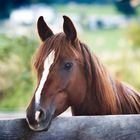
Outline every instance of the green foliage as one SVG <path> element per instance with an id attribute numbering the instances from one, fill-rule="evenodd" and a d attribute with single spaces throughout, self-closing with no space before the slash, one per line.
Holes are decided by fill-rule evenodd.
<path id="1" fill-rule="evenodd" d="M 38 44 L 36 40 L 32 38 L 28 38 L 24 36 L 20 37 L 11 37 L 4 35 L 0 35 L 0 98 L 1 102 L 0 107 L 1 109 L 4 108 L 13 110 L 14 109 L 24 108 L 27 104 L 30 99 L 32 93 L 33 85 L 31 70 L 31 59 L 32 55 L 36 48 Z"/>
<path id="2" fill-rule="evenodd" d="M 138 23 L 133 23 L 133 25 L 132 23 L 128 29 L 128 35 L 129 41 L 131 44 L 134 50 L 135 49 L 140 49 L 140 24 Z"/>

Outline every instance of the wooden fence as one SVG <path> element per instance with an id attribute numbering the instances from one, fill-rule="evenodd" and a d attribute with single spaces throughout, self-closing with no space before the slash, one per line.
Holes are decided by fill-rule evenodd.
<path id="1" fill-rule="evenodd" d="M 119 116 L 115 115 L 113 116 L 93 116 L 65 117 L 58 117 L 54 119 L 49 130 L 47 131 L 39 132 L 35 132 L 29 129 L 25 119 L 24 118 L 22 119 L 0 120 L 0 140 L 140 140 L 140 115 L 127 115 Z"/>

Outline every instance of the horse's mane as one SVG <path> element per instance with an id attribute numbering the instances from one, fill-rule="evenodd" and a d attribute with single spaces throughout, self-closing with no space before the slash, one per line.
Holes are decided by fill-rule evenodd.
<path id="1" fill-rule="evenodd" d="M 84 61 L 84 65 L 85 77 L 86 78 L 88 83 L 87 85 L 89 90 L 87 91 L 92 97 L 93 101 L 95 101 L 98 107 L 100 113 L 101 111 L 103 115 L 104 114 L 123 114 L 136 113 L 140 113 L 140 95 L 134 90 L 128 86 L 125 85 L 118 81 L 114 80 L 106 70 L 94 53 L 93 55 L 92 55 L 87 46 L 79 41 L 82 53 L 77 50 L 76 48 L 72 47 L 68 47 L 66 46 L 71 46 L 70 42 L 66 39 L 66 37 L 64 33 L 59 33 L 47 39 L 38 49 L 33 58 L 33 66 L 37 73 L 39 79 L 39 73 L 42 69 L 43 64 L 44 60 L 52 50 L 53 49 L 55 49 L 56 54 L 55 55 L 55 60 L 54 64 L 59 58 L 60 52 L 64 51 L 70 57 L 81 57 L 82 61 Z M 94 113 L 99 115 L 98 111 Z"/>
<path id="2" fill-rule="evenodd" d="M 89 81 L 90 85 L 88 85 L 92 88 L 90 88 L 92 96 L 99 106 L 99 109 L 102 109 L 98 112 L 102 112 L 104 114 L 125 114 L 136 113 L 140 113 L 140 94 L 134 90 L 134 89 L 129 86 L 118 81 L 113 79 L 102 64 L 96 56 L 95 54 L 92 55 L 88 48 L 85 44 L 81 43 L 81 46 L 82 50 L 85 60 L 85 65 L 86 77 L 88 78 L 87 81 Z M 99 113 L 97 112 L 96 112 L 97 114 Z"/>

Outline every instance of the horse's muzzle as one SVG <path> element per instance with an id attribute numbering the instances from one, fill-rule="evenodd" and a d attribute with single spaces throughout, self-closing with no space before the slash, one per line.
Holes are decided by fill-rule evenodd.
<path id="1" fill-rule="evenodd" d="M 32 129 L 34 131 L 47 131 L 49 129 L 51 122 L 54 117 L 54 114 L 56 109 L 55 105 L 51 104 L 47 107 L 49 108 L 46 110 L 40 107 L 38 107 L 38 109 L 34 111 L 33 115 L 30 111 L 31 110 L 27 110 L 27 112 L 26 119 L 31 130 Z"/>

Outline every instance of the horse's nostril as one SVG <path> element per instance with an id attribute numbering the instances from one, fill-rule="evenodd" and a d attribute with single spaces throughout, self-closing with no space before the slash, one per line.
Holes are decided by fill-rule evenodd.
<path id="1" fill-rule="evenodd" d="M 39 110 L 35 112 L 35 120 L 38 122 L 40 122 L 46 118 L 46 114 L 44 110 L 43 109 L 39 109 Z"/>

